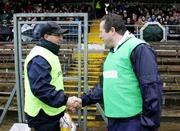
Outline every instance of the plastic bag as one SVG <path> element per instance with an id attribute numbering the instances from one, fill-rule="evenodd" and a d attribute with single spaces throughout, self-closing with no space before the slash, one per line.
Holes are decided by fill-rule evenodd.
<path id="1" fill-rule="evenodd" d="M 61 131 L 76 131 L 76 126 L 74 122 L 72 120 L 69 114 L 67 113 L 65 113 L 63 117 L 60 119 L 60 123 Z"/>
<path id="2" fill-rule="evenodd" d="M 9 131 L 31 131 L 31 127 L 30 129 L 27 124 L 23 123 L 14 123 L 12 127 L 11 127 Z"/>

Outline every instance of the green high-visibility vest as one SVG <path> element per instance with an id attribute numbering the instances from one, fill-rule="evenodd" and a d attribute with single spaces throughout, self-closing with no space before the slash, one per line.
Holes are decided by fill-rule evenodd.
<path id="1" fill-rule="evenodd" d="M 142 98 L 138 81 L 136 76 L 133 70 L 130 58 L 133 49 L 141 43 L 145 43 L 145 42 L 134 37 L 131 37 L 131 38 L 121 45 L 121 47 L 115 52 L 109 52 L 106 59 L 104 63 L 103 76 L 103 94 L 104 100 L 105 114 L 107 117 L 120 118 L 125 118 L 137 115 L 138 113 L 142 112 Z"/>
<path id="2" fill-rule="evenodd" d="M 31 51 L 27 57 L 25 61 L 24 68 L 24 75 L 25 93 L 25 112 L 29 115 L 34 117 L 35 116 L 38 114 L 40 109 L 43 109 L 46 114 L 50 116 L 53 116 L 58 114 L 64 111 L 66 107 L 64 106 L 58 108 L 52 107 L 43 102 L 33 95 L 32 91 L 31 90 L 29 81 L 28 77 L 27 68 L 28 63 L 36 56 L 38 55 L 41 56 L 47 60 L 51 67 L 51 71 L 50 74 L 52 79 L 51 80 L 50 84 L 54 86 L 56 91 L 60 90 L 64 90 L 63 81 L 63 79 L 61 67 L 58 56 L 57 56 L 45 48 L 39 46 L 35 46 Z"/>

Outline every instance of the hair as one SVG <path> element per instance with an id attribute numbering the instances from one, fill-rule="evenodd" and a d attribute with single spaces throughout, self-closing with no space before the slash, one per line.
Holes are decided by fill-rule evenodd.
<path id="1" fill-rule="evenodd" d="M 110 13 L 106 15 L 101 18 L 101 21 L 105 21 L 104 28 L 106 32 L 109 32 L 110 31 L 112 27 L 114 27 L 116 32 L 122 35 L 127 31 L 125 30 L 127 30 L 123 19 L 122 16 L 112 13 Z"/>

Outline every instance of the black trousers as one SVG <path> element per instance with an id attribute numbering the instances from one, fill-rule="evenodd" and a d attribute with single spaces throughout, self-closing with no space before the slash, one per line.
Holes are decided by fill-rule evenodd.
<path id="1" fill-rule="evenodd" d="M 141 122 L 140 122 L 141 120 L 140 115 L 135 116 L 130 118 L 108 118 L 108 131 L 141 131 Z"/>
<path id="2" fill-rule="evenodd" d="M 34 130 L 37 131 L 60 131 L 60 124 L 58 120 L 56 121 L 50 121 L 52 122 L 42 124 L 38 126 L 38 125 L 34 127 Z"/>
<path id="3" fill-rule="evenodd" d="M 28 122 L 28 126 L 32 128 L 36 131 L 60 131 L 60 121 L 59 123 L 60 118 L 64 115 L 64 112 L 61 113 L 55 116 L 49 116 L 42 110 L 41 109 L 37 116 L 33 117 L 32 117 L 27 114 L 26 115 L 27 120 Z"/>
<path id="4" fill-rule="evenodd" d="M 148 127 L 143 127 L 141 124 L 141 118 L 140 114 L 137 115 L 133 117 L 125 118 L 108 118 L 108 131 L 158 131 L 158 128 Z"/>

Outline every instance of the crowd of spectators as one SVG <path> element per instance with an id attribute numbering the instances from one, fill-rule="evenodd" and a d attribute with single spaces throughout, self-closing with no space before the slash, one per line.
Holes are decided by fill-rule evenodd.
<path id="1" fill-rule="evenodd" d="M 129 2 L 130 3 L 125 2 L 109 3 L 102 0 L 98 0 L 101 2 L 101 14 L 98 14 L 98 12 L 95 4 L 93 8 L 92 4 L 83 4 L 77 3 L 77 5 L 75 4 L 71 4 L 51 3 L 47 1 L 49 0 L 42 0 L 45 2 L 41 3 L 35 4 L 30 1 L 32 0 L 28 0 L 26 3 L 24 0 L 13 0 L 13 2 L 6 2 L 0 1 L 0 24 L 7 25 L 12 25 L 13 14 L 16 13 L 64 13 L 62 12 L 71 13 L 80 13 L 87 12 L 88 14 L 89 20 L 96 19 L 101 17 L 106 13 L 114 13 L 122 15 L 123 18 L 127 26 L 128 25 L 137 25 L 141 26 L 145 24 L 147 22 L 152 22 L 156 21 L 163 25 L 180 25 L 180 8 L 176 7 L 176 4 L 155 4 L 151 3 L 145 4 L 147 3 Z M 47 18 L 42 17 L 38 19 L 42 20 L 60 20 L 60 18 Z M 36 20 L 33 18 L 25 18 L 27 19 L 20 18 L 20 20 Z M 65 20 L 74 20 L 74 18 L 68 18 L 66 19 L 62 19 Z M 134 29 L 130 28 L 129 28 L 133 33 Z M 178 31 L 180 32 L 179 28 Z"/>
<path id="2" fill-rule="evenodd" d="M 0 19 L 1 23 L 6 21 L 8 23 L 6 24 L 11 24 L 14 12 L 15 13 L 64 13 L 62 12 L 69 13 L 80 13 L 87 12 L 89 15 L 89 19 L 92 19 L 93 10 L 92 6 L 87 4 L 76 5 L 70 5 L 55 3 L 49 3 L 48 0 L 44 0 L 44 2 L 42 3 L 37 4 L 33 4 L 30 0 L 26 3 L 25 4 L 24 0 L 14 0 L 12 3 L 8 2 L 3 3 L 5 2 L 0 1 L 0 9 L 1 7 L 0 14 Z M 28 20 L 31 20 L 33 18 L 28 18 Z M 40 18 L 43 20 L 44 20 L 44 18 Z"/>
<path id="3" fill-rule="evenodd" d="M 180 8 L 177 7 L 178 3 L 177 5 L 173 4 L 159 4 L 147 3 L 149 4 L 141 3 L 127 3 L 119 2 L 115 4 L 111 2 L 107 8 L 107 9 L 109 12 L 113 12 L 122 15 L 126 25 L 135 25 L 141 27 L 147 22 L 158 22 L 162 25 L 168 28 L 170 30 L 167 32 L 172 33 L 176 33 L 180 34 L 180 26 L 177 25 L 180 25 Z M 127 28 L 132 32 L 136 31 L 137 30 L 133 27 L 131 26 Z"/>
<path id="4" fill-rule="evenodd" d="M 107 11 L 110 12 L 114 12 L 118 14 L 122 15 L 126 23 L 126 24 L 130 24 L 143 25 L 145 22 L 150 21 L 148 22 L 156 21 L 160 22 L 163 25 L 175 25 L 180 24 L 180 8 L 177 8 L 176 5 L 168 4 L 149 4 L 134 2 L 136 3 L 127 3 L 123 2 L 113 3 L 108 3 L 108 8 L 106 5 L 105 7 L 106 3 L 101 0 L 100 1 L 105 5 L 101 5 L 104 12 L 102 15 L 106 14 L 105 13 L 105 8 L 107 7 Z M 44 3 L 34 4 L 30 1 L 24 2 L 24 0 L 15 0 L 11 3 L 9 2 L 5 2 L 5 4 L 2 0 L 0 3 L 0 9 L 1 7 L 0 14 L 0 18 L 1 22 L 6 21 L 7 23 L 11 23 L 13 14 L 16 13 L 56 13 L 60 12 L 60 13 L 64 12 L 69 13 L 69 12 L 73 13 L 82 12 L 87 12 L 90 20 L 96 18 L 97 14 L 94 13 L 96 9 L 96 8 L 92 7 L 92 4 L 76 4 L 78 5 L 73 4 L 69 4 L 49 3 L 48 0 L 44 0 Z"/>
<path id="5" fill-rule="evenodd" d="M 146 22 L 152 22 L 156 21 L 163 25 L 175 25 L 180 24 L 180 8 L 176 7 L 176 5 L 168 4 L 154 4 L 134 3 L 125 3 L 119 2 L 115 4 L 114 3 L 110 3 L 110 4 L 108 7 L 109 12 L 114 12 L 118 14 L 122 15 L 127 25 L 128 24 L 142 25 Z"/>

